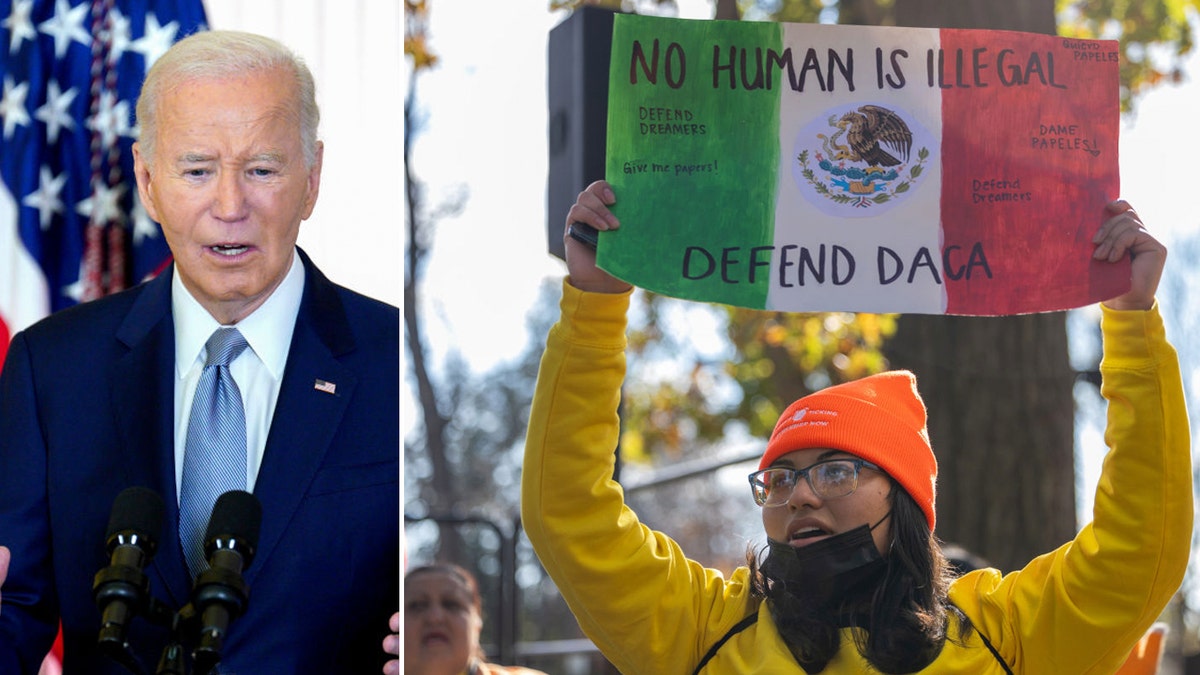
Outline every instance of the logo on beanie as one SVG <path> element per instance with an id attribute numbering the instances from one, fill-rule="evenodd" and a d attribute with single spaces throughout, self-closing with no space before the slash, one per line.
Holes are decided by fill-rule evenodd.
<path id="1" fill-rule="evenodd" d="M 815 419 L 819 417 L 834 418 L 838 417 L 838 412 L 834 410 L 820 409 L 814 409 L 805 407 L 793 412 L 789 424 L 775 433 L 776 436 L 794 429 L 817 426 L 818 427 L 824 427 L 829 426 L 831 419 Z"/>
<path id="2" fill-rule="evenodd" d="M 837 417 L 838 413 L 836 410 L 814 409 L 805 407 L 794 412 L 790 421 L 796 422 L 800 421 L 810 414 L 816 416 Z"/>

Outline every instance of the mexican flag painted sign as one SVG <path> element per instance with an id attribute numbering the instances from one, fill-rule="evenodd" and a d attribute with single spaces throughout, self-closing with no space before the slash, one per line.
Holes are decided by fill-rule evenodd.
<path id="1" fill-rule="evenodd" d="M 1129 265 L 1093 262 L 1091 239 L 1105 218 L 1104 205 L 1118 196 L 1118 44 L 1005 31 L 924 29 L 668 19 L 619 14 L 615 17 L 610 72 L 606 173 L 618 198 L 614 210 L 623 227 L 600 237 L 598 264 L 614 275 L 657 293 L 747 307 L 789 311 L 848 311 L 975 315 L 1005 315 L 1075 308 L 1114 296 L 1128 288 Z"/>

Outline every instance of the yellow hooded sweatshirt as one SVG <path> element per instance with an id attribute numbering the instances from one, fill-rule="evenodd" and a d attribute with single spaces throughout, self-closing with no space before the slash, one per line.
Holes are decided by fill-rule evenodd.
<path id="1" fill-rule="evenodd" d="M 564 282 L 560 320 L 549 333 L 531 413 L 522 481 L 522 522 L 536 551 L 587 635 L 622 673 L 691 673 L 713 645 L 750 614 L 758 619 L 726 641 L 701 671 L 706 675 L 752 673 L 803 673 L 780 638 L 765 604 L 751 596 L 747 569 L 741 566 L 728 577 L 689 559 L 672 539 L 641 524 L 612 476 L 619 426 L 617 410 L 625 367 L 625 329 L 629 295 L 586 294 Z M 1146 312 L 1103 310 L 1103 394 L 1109 405 L 1105 438 L 1110 450 L 1098 485 L 1093 518 L 1072 541 L 1005 576 L 992 568 L 969 573 L 952 584 L 949 597 L 975 625 L 964 644 L 948 639 L 938 658 L 920 673 L 1004 674 L 1005 669 L 980 638 L 983 634 L 1013 673 L 1066 675 L 1114 673 L 1180 585 L 1189 557 L 1193 507 L 1189 431 L 1178 362 L 1156 307 Z M 846 634 L 840 651 L 822 673 L 826 675 L 874 673 Z"/>

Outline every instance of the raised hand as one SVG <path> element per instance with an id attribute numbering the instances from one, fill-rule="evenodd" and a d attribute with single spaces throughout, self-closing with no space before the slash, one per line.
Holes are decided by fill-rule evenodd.
<path id="1" fill-rule="evenodd" d="M 1110 216 L 1101 226 L 1093 240 L 1096 245 L 1093 255 L 1095 259 L 1115 262 L 1127 255 L 1131 256 L 1131 289 L 1126 293 L 1103 302 L 1112 309 L 1125 310 L 1146 310 L 1152 307 L 1167 255 L 1167 248 L 1149 233 L 1131 205 L 1122 199 L 1106 204 L 1106 211 Z"/>
<path id="2" fill-rule="evenodd" d="M 569 235 L 564 228 L 564 241 L 570 284 L 582 290 L 591 292 L 620 293 L 630 289 L 632 285 L 619 280 L 597 267 L 595 252 Z M 617 200 L 607 181 L 595 181 L 579 194 L 575 203 L 567 213 L 566 228 L 576 222 L 585 223 L 601 231 L 615 230 L 620 227 L 619 221 L 609 208 Z"/>

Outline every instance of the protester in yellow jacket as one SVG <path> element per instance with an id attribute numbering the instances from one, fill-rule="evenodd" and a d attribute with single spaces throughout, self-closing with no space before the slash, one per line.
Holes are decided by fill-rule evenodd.
<path id="1" fill-rule="evenodd" d="M 1179 586 L 1188 560 L 1193 521 L 1189 433 L 1177 357 L 1167 341 L 1154 296 L 1167 254 L 1125 202 L 1113 202 L 1097 232 L 1095 257 L 1112 261 L 1132 256 L 1132 289 L 1103 304 L 1103 394 L 1109 403 L 1106 439 L 1110 449 L 1096 495 L 1094 519 L 1070 542 L 1009 574 L 986 568 L 953 579 L 934 534 L 936 464 L 927 436 L 924 406 L 910 372 L 894 371 L 818 391 L 792 404 L 780 419 L 751 482 L 754 499 L 761 505 L 767 548 L 728 576 L 688 559 L 672 539 L 639 523 L 612 476 L 619 426 L 617 410 L 624 373 L 626 313 L 632 288 L 597 268 L 592 251 L 566 236 L 568 272 L 558 322 L 549 333 L 530 419 L 523 476 L 522 522 L 540 559 L 568 602 L 584 631 L 623 673 L 997 673 L 1075 674 L 1115 672 Z M 604 230 L 620 226 L 608 207 L 616 197 L 602 180 L 581 193 L 567 218 Z"/>

